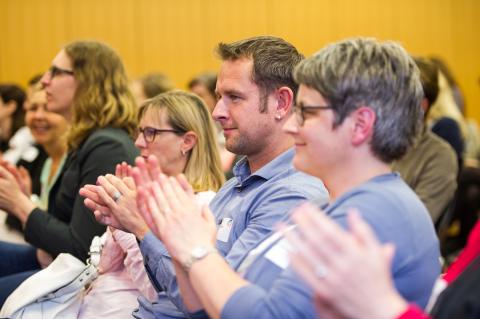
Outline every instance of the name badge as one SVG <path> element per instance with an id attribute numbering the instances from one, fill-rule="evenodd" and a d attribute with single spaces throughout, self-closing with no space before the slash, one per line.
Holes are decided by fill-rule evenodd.
<path id="1" fill-rule="evenodd" d="M 292 251 L 292 248 L 286 239 L 282 239 L 277 243 L 265 254 L 265 258 L 269 260 L 277 266 L 285 270 L 288 266 L 290 261 L 289 258 L 289 252 Z"/>
<path id="2" fill-rule="evenodd" d="M 231 218 L 223 218 L 218 230 L 217 235 L 217 240 L 224 242 L 228 242 L 230 234 L 233 224 L 233 219 Z"/>

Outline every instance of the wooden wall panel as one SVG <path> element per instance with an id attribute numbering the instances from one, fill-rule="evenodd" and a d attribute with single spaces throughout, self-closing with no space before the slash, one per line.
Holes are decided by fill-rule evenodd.
<path id="1" fill-rule="evenodd" d="M 401 42 L 413 55 L 441 55 L 452 68 L 465 92 L 468 105 L 468 114 L 480 120 L 480 89 L 479 85 L 480 69 L 480 1 L 476 0 L 245 0 L 60 0 L 0 0 L 0 81 L 13 81 L 25 84 L 28 78 L 35 73 L 47 69 L 56 52 L 66 43 L 78 39 L 96 39 L 106 41 L 120 53 L 130 76 L 135 77 L 150 71 L 161 71 L 170 76 L 179 87 L 184 87 L 190 77 L 198 72 L 217 69 L 219 64 L 213 52 L 218 41 L 229 41 L 260 34 L 271 34 L 283 37 L 294 44 L 308 56 L 328 43 L 352 36 L 372 36 L 382 39 L 391 39 Z"/>

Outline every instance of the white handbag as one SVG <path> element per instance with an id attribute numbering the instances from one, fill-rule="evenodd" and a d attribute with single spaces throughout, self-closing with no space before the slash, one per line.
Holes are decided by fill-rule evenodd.
<path id="1" fill-rule="evenodd" d="M 6 300 L 0 312 L 0 318 L 24 319 L 31 318 L 47 319 L 66 318 L 77 318 L 85 291 L 85 287 L 93 281 L 97 276 L 97 269 L 100 259 L 100 255 L 102 247 L 102 239 L 98 236 L 93 239 L 90 249 L 90 257 L 86 265 L 81 261 L 72 255 L 62 253 L 47 267 L 33 275 L 23 282 Z"/>

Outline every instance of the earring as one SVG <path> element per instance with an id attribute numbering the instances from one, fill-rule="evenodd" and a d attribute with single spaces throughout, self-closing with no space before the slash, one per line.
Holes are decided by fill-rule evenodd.
<path id="1" fill-rule="evenodd" d="M 186 154 L 186 151 L 185 150 L 181 150 L 182 157 L 183 156 L 187 155 Z"/>
<path id="2" fill-rule="evenodd" d="M 282 119 L 282 116 L 279 114 L 278 113 L 275 117 L 275 119 L 280 120 Z"/>

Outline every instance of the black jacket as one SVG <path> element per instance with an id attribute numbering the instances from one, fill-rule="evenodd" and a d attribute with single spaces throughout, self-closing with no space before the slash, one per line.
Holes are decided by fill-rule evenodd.
<path id="1" fill-rule="evenodd" d="M 105 226 L 97 223 L 92 212 L 84 206 L 84 198 L 78 194 L 80 188 L 86 184 L 96 184 L 97 176 L 109 173 L 114 174 L 116 164 L 125 161 L 132 164 L 138 153 L 132 140 L 123 129 L 104 128 L 93 132 L 79 148 L 69 154 L 61 173 L 55 184 L 52 188 L 49 195 L 49 205 L 47 213 L 37 208 L 32 211 L 27 220 L 25 227 L 25 239 L 31 244 L 46 251 L 55 257 L 60 253 L 69 253 L 84 261 L 88 258 L 89 247 L 94 236 L 99 235 L 105 232 Z"/>

